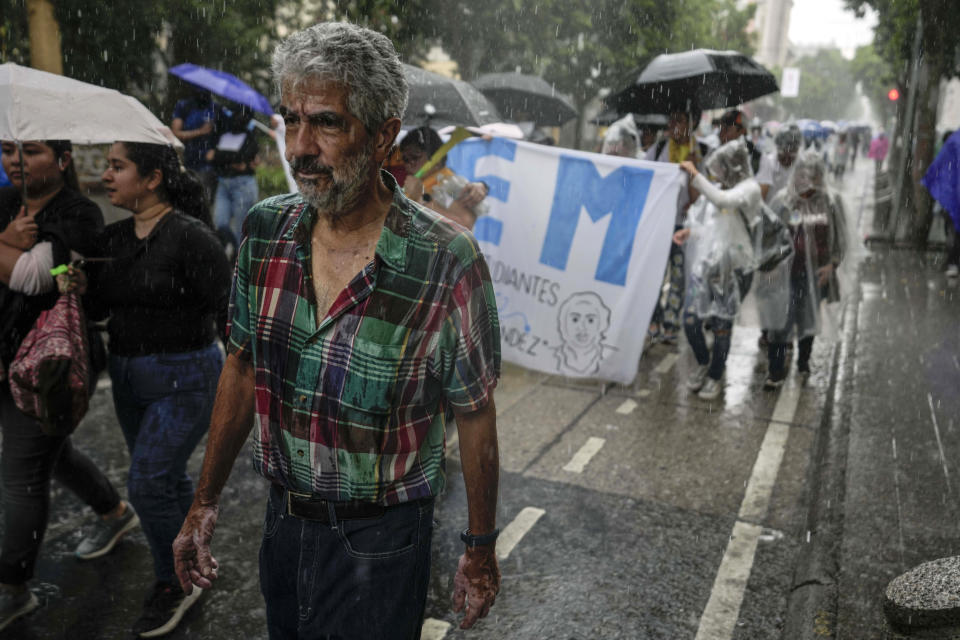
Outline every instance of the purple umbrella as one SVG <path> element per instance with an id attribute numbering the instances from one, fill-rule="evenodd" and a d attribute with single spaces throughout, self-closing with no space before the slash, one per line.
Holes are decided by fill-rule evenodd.
<path id="1" fill-rule="evenodd" d="M 207 68 L 189 63 L 184 63 L 168 69 L 170 73 L 192 84 L 269 116 L 274 113 L 270 103 L 268 99 L 235 76 L 226 72 Z"/>

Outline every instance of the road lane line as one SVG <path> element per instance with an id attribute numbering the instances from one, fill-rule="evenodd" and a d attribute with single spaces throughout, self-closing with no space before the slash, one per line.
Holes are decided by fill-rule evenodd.
<path id="1" fill-rule="evenodd" d="M 730 640 L 735 630 L 742 601 L 754 560 L 758 540 L 763 531 L 760 523 L 767 515 L 770 499 L 784 454 L 789 434 L 789 426 L 793 422 L 801 393 L 800 387 L 782 387 L 755 462 L 727 548 L 718 570 L 708 603 L 702 615 L 695 640 Z"/>
<path id="2" fill-rule="evenodd" d="M 507 559 L 514 548 L 544 514 L 545 510 L 533 507 L 524 507 L 511 523 L 504 528 L 500 534 L 496 543 L 496 553 L 499 560 L 503 560 Z"/>
<path id="3" fill-rule="evenodd" d="M 643 389 L 638 392 L 639 397 L 643 398 L 647 397 L 651 394 L 651 390 L 647 389 Z"/>
<path id="4" fill-rule="evenodd" d="M 638 405 L 635 401 L 631 399 L 627 399 L 616 409 L 616 413 L 623 415 L 627 415 L 631 413 L 636 409 Z"/>
<path id="5" fill-rule="evenodd" d="M 596 453 L 602 448 L 605 442 L 605 438 L 594 437 L 590 437 L 586 442 L 576 453 L 570 461 L 563 468 L 564 471 L 576 473 L 582 473 L 585 467 Z"/>
<path id="6" fill-rule="evenodd" d="M 759 537 L 763 530 L 760 526 L 742 522 L 736 522 L 725 552 L 709 599 L 701 619 L 695 640 L 730 640 L 734 633 L 747 582 L 749 578 Z"/>
<path id="7" fill-rule="evenodd" d="M 940 461 L 946 481 L 948 489 L 950 488 L 950 480 L 943 447 L 936 416 L 932 400 L 932 395 L 928 392 L 928 403 L 937 443 L 939 451 Z"/>
<path id="8" fill-rule="evenodd" d="M 675 353 L 669 353 L 657 364 L 653 370 L 653 373 L 659 375 L 664 375 L 670 370 L 679 358 L 679 354 Z"/>
<path id="9" fill-rule="evenodd" d="M 421 632 L 420 640 L 442 640 L 446 635 L 451 627 L 449 622 L 431 618 L 425 618 Z"/>
<path id="10" fill-rule="evenodd" d="M 458 451 L 458 441 L 459 443 L 458 429 L 455 429 L 452 435 L 449 436 L 446 441 L 446 457 L 450 457 L 456 454 L 454 453 Z"/>

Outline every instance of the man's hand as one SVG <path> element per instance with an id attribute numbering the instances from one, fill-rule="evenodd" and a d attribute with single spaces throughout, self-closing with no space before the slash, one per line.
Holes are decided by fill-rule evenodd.
<path id="1" fill-rule="evenodd" d="M 480 182 L 470 182 L 465 185 L 460 194 L 456 200 L 466 208 L 471 209 L 485 199 L 488 194 L 487 188 L 485 184 Z"/>
<path id="2" fill-rule="evenodd" d="M 25 207 L 22 207 L 16 218 L 10 222 L 5 230 L 0 235 L 0 239 L 3 243 L 22 251 L 27 251 L 36 243 L 38 231 L 38 226 L 33 216 L 28 216 Z"/>
<path id="3" fill-rule="evenodd" d="M 173 544 L 173 550 L 176 575 L 184 592 L 188 595 L 192 592 L 194 585 L 204 589 L 212 588 L 212 581 L 217 578 L 218 563 L 211 554 L 210 547 L 218 514 L 218 507 L 194 504 L 188 513 L 180 532 Z"/>
<path id="4" fill-rule="evenodd" d="M 67 273 L 61 274 L 56 277 L 56 282 L 60 293 L 63 294 L 75 292 L 82 296 L 86 294 L 88 285 L 88 281 L 83 271 L 71 265 L 68 269 Z"/>
<path id="5" fill-rule="evenodd" d="M 828 264 L 824 266 L 817 269 L 817 274 L 818 286 L 822 287 L 828 284 L 832 273 L 834 268 L 832 264 Z"/>
<path id="6" fill-rule="evenodd" d="M 688 160 L 686 160 L 680 163 L 680 168 L 689 174 L 691 178 L 695 178 L 699 173 L 694 163 Z"/>
<path id="7" fill-rule="evenodd" d="M 685 228 L 676 231 L 673 235 L 673 242 L 679 246 L 682 246 L 691 234 L 691 229 Z"/>
<path id="8" fill-rule="evenodd" d="M 454 579 L 453 604 L 454 612 L 459 613 L 466 607 L 466 613 L 460 625 L 460 629 L 470 629 L 477 620 L 486 616 L 495 600 L 500 588 L 501 576 L 495 553 L 495 544 L 468 548 L 460 558 Z"/>
<path id="9" fill-rule="evenodd" d="M 211 162 L 215 159 L 216 150 L 212 149 L 211 149 L 206 152 L 204 157 L 207 162 Z"/>

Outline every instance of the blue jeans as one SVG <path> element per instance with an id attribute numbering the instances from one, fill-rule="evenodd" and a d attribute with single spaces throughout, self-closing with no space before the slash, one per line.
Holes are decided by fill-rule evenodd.
<path id="1" fill-rule="evenodd" d="M 140 518 L 142 528 L 150 545 L 157 581 L 176 582 L 171 548 L 193 499 L 194 486 L 185 469 L 189 457 L 208 429 L 219 375 L 223 365 L 223 357 L 216 344 L 197 351 L 130 357 L 111 355 L 109 365 L 115 410 L 131 457 L 128 478 L 128 495 Z"/>
<path id="2" fill-rule="evenodd" d="M 271 489 L 266 511 L 260 555 L 260 587 L 266 603 L 268 629 L 271 640 L 313 639 L 360 640 L 419 640 L 430 574 L 433 499 L 424 499 L 389 507 L 379 518 L 344 520 L 328 523 L 299 518 L 286 514 L 286 491 L 274 483 Z"/>
<path id="3" fill-rule="evenodd" d="M 708 376 L 715 380 L 720 380 L 725 369 L 726 360 L 730 350 L 733 321 L 729 319 L 714 317 L 710 318 L 714 339 L 712 354 L 707 346 L 703 331 L 703 319 L 696 315 L 690 308 L 684 312 L 684 327 L 687 338 L 699 365 L 703 366 L 709 364 Z"/>
<path id="4" fill-rule="evenodd" d="M 230 232 L 235 240 L 235 244 L 239 247 L 241 226 L 244 218 L 249 210 L 258 201 L 258 188 L 255 176 L 251 175 L 243 175 L 231 177 L 220 177 L 216 191 L 214 210 L 214 225 L 217 230 L 223 232 Z"/>

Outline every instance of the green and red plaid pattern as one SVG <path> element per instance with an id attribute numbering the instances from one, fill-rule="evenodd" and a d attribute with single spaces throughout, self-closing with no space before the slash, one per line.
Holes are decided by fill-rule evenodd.
<path id="1" fill-rule="evenodd" d="M 256 372 L 254 465 L 263 476 L 294 491 L 338 501 L 360 500 L 389 505 L 438 494 L 444 485 L 445 426 L 453 411 L 468 412 L 485 406 L 500 374 L 500 338 L 496 304 L 487 266 L 472 235 L 405 197 L 388 174 L 382 179 L 395 193 L 372 262 L 347 285 L 318 326 L 310 265 L 310 235 L 315 213 L 298 194 L 274 197 L 257 204 L 246 218 L 232 289 L 228 352 L 252 361 Z"/>

